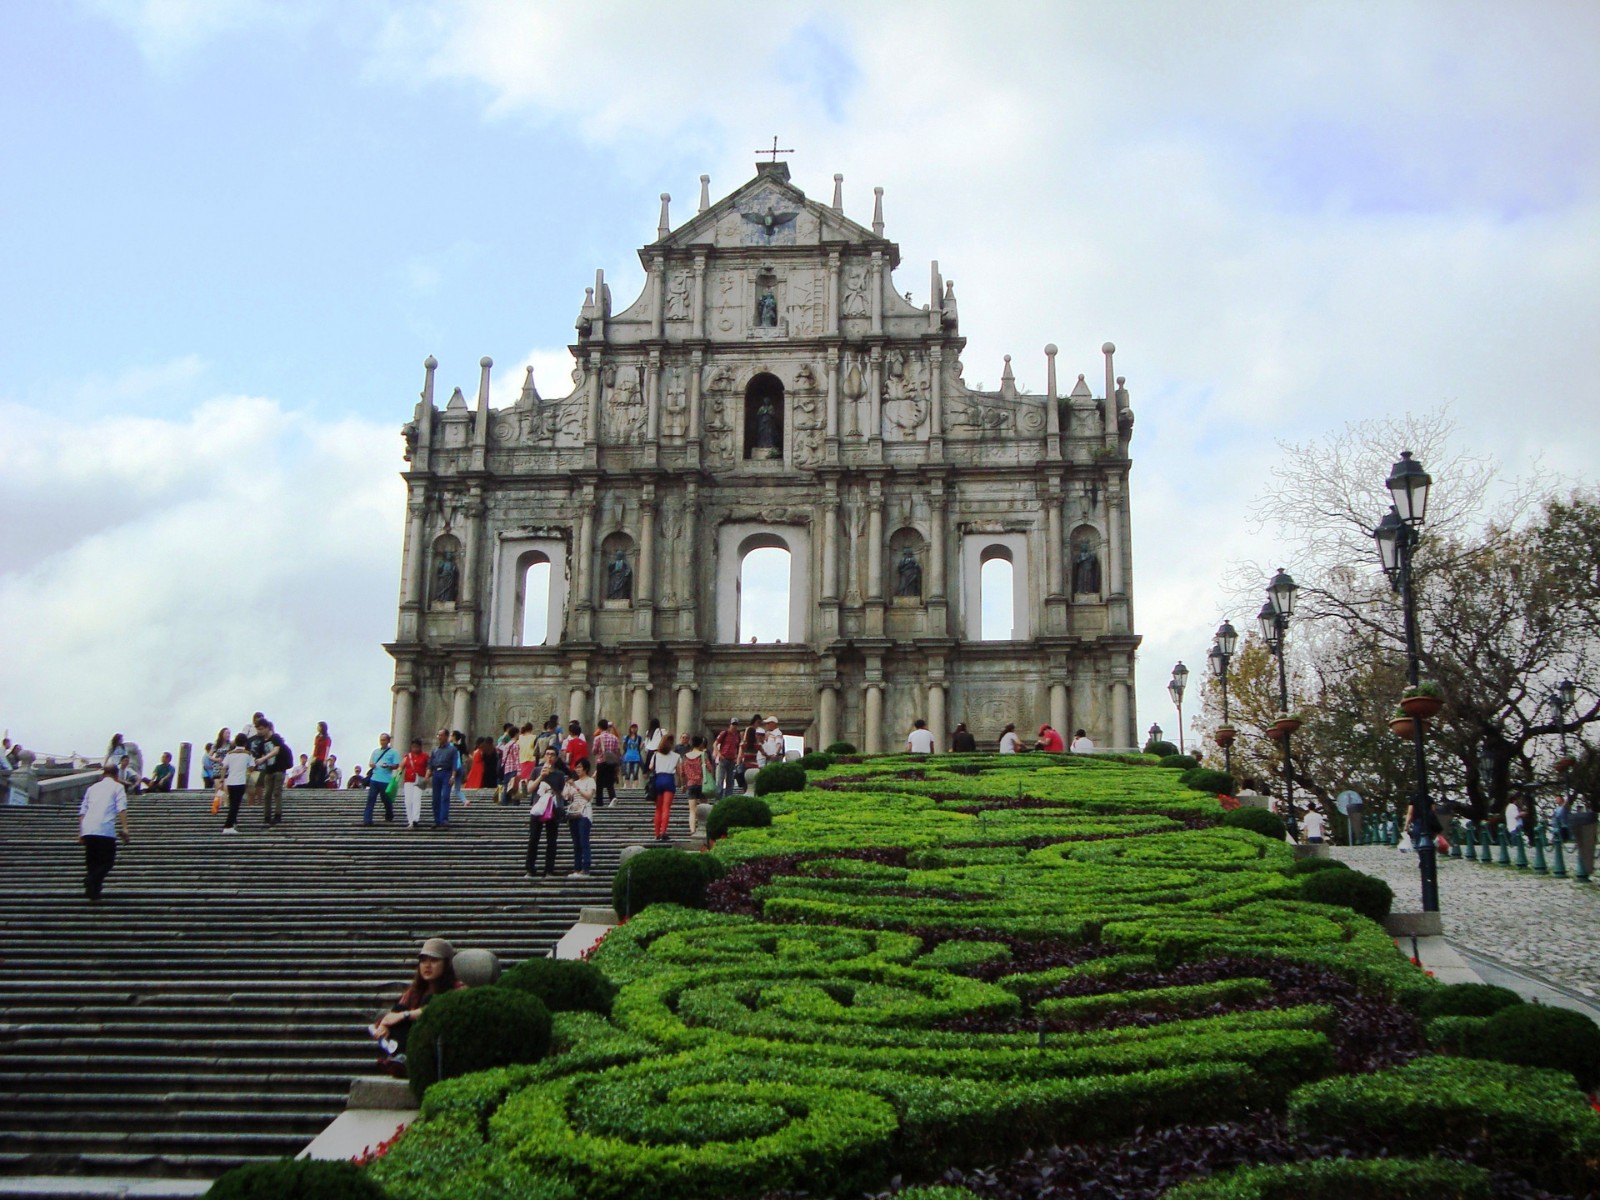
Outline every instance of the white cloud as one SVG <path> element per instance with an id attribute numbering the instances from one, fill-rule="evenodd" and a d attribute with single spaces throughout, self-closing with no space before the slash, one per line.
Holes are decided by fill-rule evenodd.
<path id="1" fill-rule="evenodd" d="M 392 428 L 283 409 L 271 400 L 218 396 L 180 418 L 96 418 L 4 405 L 0 417 L 25 450 L 0 477 L 0 506 L 16 517 L 14 528 L 47 531 L 26 557 L 8 551 L 0 577 L 0 622 L 9 632 L 7 653 L 0 662 L 0 694 L 6 698 L 5 724 L 23 743 L 49 752 L 94 751 L 112 731 L 123 731 L 149 753 L 210 739 L 220 724 L 235 727 L 258 707 L 273 716 L 293 745 L 308 742 L 315 720 L 330 720 L 340 749 L 365 753 L 367 740 L 387 723 L 392 669 L 379 643 L 390 631 L 398 585 L 403 489 L 396 477 L 399 455 L 374 454 L 373 447 L 397 448 Z"/>
<path id="2" fill-rule="evenodd" d="M 321 15 L 328 6 L 321 0 L 79 0 L 85 6 L 127 32 L 148 61 L 159 66 L 170 65 L 215 38 L 261 27 L 292 28 L 305 26 Z"/>

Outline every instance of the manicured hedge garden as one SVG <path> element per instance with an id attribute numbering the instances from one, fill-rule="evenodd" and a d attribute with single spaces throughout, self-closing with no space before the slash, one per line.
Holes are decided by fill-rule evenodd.
<path id="1" fill-rule="evenodd" d="M 612 1003 L 553 1013 L 550 1056 L 433 1084 L 419 1120 L 368 1172 L 398 1200 L 753 1198 L 769 1194 L 853 1197 L 913 1185 L 922 1197 L 1091 1194 L 1068 1189 L 1087 1181 L 1131 1200 L 1192 1183 L 1194 1196 L 1524 1195 L 1488 1187 L 1562 1187 L 1600 1171 L 1600 1122 L 1568 1075 L 1428 1054 L 1447 1032 L 1466 1043 L 1493 1007 L 1477 995 L 1449 1002 L 1360 908 L 1371 898 L 1322 874 L 1296 874 L 1287 844 L 1223 822 L 1220 803 L 1146 757 L 882 757 L 813 769 L 801 791 L 767 793 L 771 825 L 729 827 L 711 852 L 717 868 L 684 877 L 683 904 L 652 897 L 591 958 L 617 990 Z M 1514 1136 L 1475 1139 L 1467 1131 L 1474 1104 L 1511 1122 Z"/>

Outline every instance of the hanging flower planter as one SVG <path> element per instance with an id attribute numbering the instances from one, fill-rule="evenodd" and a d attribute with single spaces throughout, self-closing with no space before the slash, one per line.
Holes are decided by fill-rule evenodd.
<path id="1" fill-rule="evenodd" d="M 1222 748 L 1230 747 L 1236 739 L 1237 730 L 1229 724 L 1218 727 L 1213 736 L 1216 744 Z"/>
<path id="2" fill-rule="evenodd" d="M 1409 715 L 1402 714 L 1396 716 L 1390 720 L 1391 730 L 1399 737 L 1409 740 L 1415 737 L 1417 726 L 1417 719 Z"/>
<path id="3" fill-rule="evenodd" d="M 1274 741 L 1281 740 L 1284 735 L 1283 730 L 1276 724 L 1265 729 L 1266 736 Z"/>
<path id="4" fill-rule="evenodd" d="M 1555 770 L 1558 772 L 1565 772 L 1571 770 L 1576 764 L 1576 758 L 1569 756 L 1565 756 L 1557 760 L 1555 764 Z"/>
<path id="5" fill-rule="evenodd" d="M 1434 716 L 1443 708 L 1442 700 L 1435 696 L 1419 694 L 1402 698 L 1399 708 L 1412 717 L 1425 720 Z"/>
<path id="6" fill-rule="evenodd" d="M 1294 734 L 1302 727 L 1303 721 L 1296 716 L 1280 715 L 1275 722 L 1272 728 L 1277 731 L 1277 736 L 1282 737 Z"/>

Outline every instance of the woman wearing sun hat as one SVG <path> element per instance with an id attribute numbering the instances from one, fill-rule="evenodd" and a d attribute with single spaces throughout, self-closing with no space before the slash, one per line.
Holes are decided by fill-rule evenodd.
<path id="1" fill-rule="evenodd" d="M 434 937 L 425 940 L 419 951 L 417 971 L 410 984 L 400 995 L 392 1007 L 369 1027 L 368 1031 L 378 1043 L 382 1052 L 380 1063 L 392 1072 L 404 1076 L 406 1062 L 405 1051 L 410 1032 L 425 1006 L 436 996 L 465 986 L 456 976 L 453 965 L 455 951 L 451 943 L 442 938 Z"/>

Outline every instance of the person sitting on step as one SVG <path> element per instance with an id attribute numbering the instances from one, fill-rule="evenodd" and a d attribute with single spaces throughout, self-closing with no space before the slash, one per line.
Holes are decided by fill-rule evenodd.
<path id="1" fill-rule="evenodd" d="M 403 1078 L 406 1072 L 406 1048 L 412 1028 L 426 1006 L 436 996 L 465 986 L 456 976 L 453 968 L 454 948 L 446 939 L 435 937 L 426 940 L 420 948 L 417 971 L 410 984 L 400 995 L 391 1008 L 368 1027 L 368 1033 L 377 1041 L 380 1051 L 380 1064 L 393 1075 Z"/>

